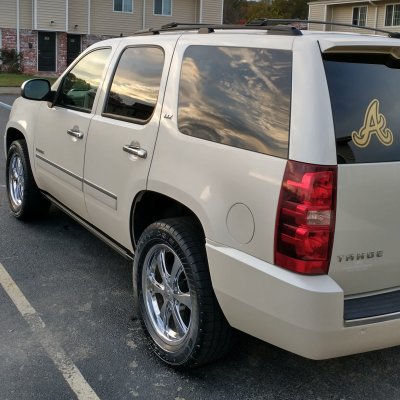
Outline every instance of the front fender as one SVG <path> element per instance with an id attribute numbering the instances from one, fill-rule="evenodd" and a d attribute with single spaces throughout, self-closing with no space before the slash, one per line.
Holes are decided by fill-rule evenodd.
<path id="1" fill-rule="evenodd" d="M 6 158 L 7 156 L 7 146 L 9 135 L 15 130 L 19 131 L 24 137 L 26 141 L 30 159 L 31 161 L 31 166 L 33 174 L 35 175 L 34 166 L 34 144 L 35 140 L 34 133 L 37 120 L 41 106 L 45 103 L 26 99 L 20 97 L 15 100 L 11 110 L 8 123 L 7 122 L 4 138 L 4 148 Z"/>

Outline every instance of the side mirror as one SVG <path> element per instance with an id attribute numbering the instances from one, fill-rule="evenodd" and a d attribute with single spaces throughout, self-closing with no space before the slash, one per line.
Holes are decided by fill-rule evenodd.
<path id="1" fill-rule="evenodd" d="M 49 97 L 51 96 L 51 92 L 50 81 L 43 79 L 33 79 L 24 82 L 21 87 L 21 96 L 26 99 L 40 101 L 49 101 Z"/>

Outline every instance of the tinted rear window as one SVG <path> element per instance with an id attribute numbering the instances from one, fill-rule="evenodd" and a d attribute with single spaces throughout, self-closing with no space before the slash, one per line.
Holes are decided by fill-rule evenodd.
<path id="1" fill-rule="evenodd" d="M 292 74 L 292 53 L 289 51 L 253 48 L 205 46 L 189 46 L 185 53 L 182 67 L 179 94 L 178 124 L 181 132 L 188 135 L 215 142 L 248 150 L 285 158 L 288 152 L 288 145 Z"/>
<path id="2" fill-rule="evenodd" d="M 369 55 L 365 54 L 353 55 L 324 55 L 324 63 L 330 95 L 335 129 L 338 163 L 343 164 L 400 161 L 400 62 L 389 55 Z"/>

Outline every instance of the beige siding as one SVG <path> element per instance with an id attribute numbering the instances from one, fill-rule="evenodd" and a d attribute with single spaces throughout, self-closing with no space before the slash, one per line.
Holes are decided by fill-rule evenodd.
<path id="1" fill-rule="evenodd" d="M 66 0 L 37 0 L 37 30 L 62 31 L 66 31 Z M 51 23 L 52 20 L 55 23 Z"/>
<path id="2" fill-rule="evenodd" d="M 385 6 L 388 4 L 400 4 L 400 1 L 381 1 L 375 2 L 379 7 L 375 7 L 367 1 L 363 2 L 354 2 L 343 0 L 336 0 L 341 2 L 344 4 L 338 4 L 328 5 L 327 20 L 340 23 L 348 24 L 352 24 L 353 9 L 354 7 L 363 6 L 367 6 L 367 26 L 372 28 L 376 26 L 379 29 L 385 29 L 391 31 L 400 31 L 400 27 L 390 27 L 385 26 Z M 309 19 L 314 19 L 323 18 L 323 13 L 321 16 L 321 11 L 324 7 L 324 4 L 315 4 L 311 3 L 309 6 Z M 372 33 L 370 31 L 348 27 L 332 26 L 332 30 L 344 32 Z M 310 25 L 310 29 L 317 30 L 322 28 L 316 25 Z M 328 26 L 326 30 L 330 29 Z"/>
<path id="3" fill-rule="evenodd" d="M 321 4 L 310 4 L 309 7 L 309 14 L 308 19 L 311 20 L 324 21 L 325 19 L 325 5 Z M 309 27 L 310 30 L 324 30 L 324 26 L 319 24 L 310 24 Z"/>
<path id="4" fill-rule="evenodd" d="M 32 10 L 33 5 L 33 1 L 31 0 L 20 0 L 20 28 L 23 29 L 33 29 Z"/>
<path id="5" fill-rule="evenodd" d="M 68 0 L 69 11 L 68 22 L 68 32 L 73 33 L 87 33 L 88 25 L 88 0 Z"/>
<path id="6" fill-rule="evenodd" d="M 217 24 L 221 24 L 222 22 L 222 0 L 206 1 L 203 0 L 203 11 L 202 22 L 204 23 Z"/>
<path id="7" fill-rule="evenodd" d="M 1 0 L 1 6 L 0 4 L 1 9 L 0 16 L 0 27 L 3 28 L 16 28 L 16 3 L 15 1 L 5 0 Z"/>
<path id="8" fill-rule="evenodd" d="M 129 13 L 113 12 L 113 0 L 91 0 L 91 27 L 90 34 L 119 36 L 121 33 L 125 36 L 133 34 L 136 31 L 142 29 L 142 0 L 133 0 L 133 13 Z"/>
<path id="9" fill-rule="evenodd" d="M 153 27 L 157 28 L 165 24 L 172 22 L 179 22 L 192 23 L 196 22 L 196 0 L 172 0 L 172 11 L 171 16 L 166 16 L 154 15 L 154 0 L 146 0 L 146 15 L 145 22 L 146 28 Z"/>
<path id="10" fill-rule="evenodd" d="M 355 4 L 335 6 L 332 7 L 333 10 L 332 15 L 332 21 L 339 23 L 348 24 L 352 24 L 353 20 L 353 7 L 367 6 L 367 18 L 366 25 L 370 27 L 374 26 L 375 20 L 375 16 L 376 8 L 370 4 L 366 3 L 357 3 Z M 371 31 L 364 30 L 350 27 L 332 26 L 332 30 L 343 32 L 371 33 Z"/>
<path id="11" fill-rule="evenodd" d="M 16 17 L 17 19 L 16 6 L 16 0 L 0 0 L 0 28 L 16 28 L 17 24 Z M 32 0 L 20 0 L 20 29 L 32 29 Z"/>
<path id="12" fill-rule="evenodd" d="M 377 28 L 393 31 L 400 31 L 400 27 L 399 26 L 395 27 L 385 26 L 385 22 L 386 4 L 400 4 L 400 2 L 398 1 L 385 1 L 387 2 L 382 2 L 378 9 Z"/>

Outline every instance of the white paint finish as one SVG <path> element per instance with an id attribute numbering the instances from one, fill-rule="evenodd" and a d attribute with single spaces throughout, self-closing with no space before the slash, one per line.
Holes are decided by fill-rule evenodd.
<path id="1" fill-rule="evenodd" d="M 380 290 L 400 286 L 399 247 L 398 233 L 400 222 L 398 210 L 398 200 L 400 196 L 400 163 L 386 163 L 346 165 L 339 166 L 338 173 L 337 213 L 334 243 L 329 274 L 334 279 L 343 287 L 346 295 Z M 339 262 L 338 256 L 352 254 L 372 252 L 383 251 L 383 257 L 356 260 Z"/>
<path id="2" fill-rule="evenodd" d="M 33 145 L 34 138 L 33 137 L 33 132 L 35 128 L 36 120 L 41 104 L 40 102 L 32 101 L 27 100 L 19 96 L 14 102 L 9 116 L 9 120 L 6 127 L 6 133 L 11 127 L 21 132 L 24 136 L 26 140 L 29 154 L 30 160 L 34 160 Z M 35 170 L 32 167 L 32 171 L 36 179 Z M 5 145 L 4 147 L 5 155 L 7 150 Z M 4 140 L 6 140 L 6 136 L 4 136 Z"/>
<path id="3" fill-rule="evenodd" d="M 44 152 L 41 156 L 60 167 L 75 175 L 78 179 L 54 166 L 35 158 L 35 163 L 38 186 L 52 195 L 57 199 L 63 199 L 63 204 L 73 211 L 79 214 L 82 218 L 87 219 L 87 212 L 82 189 L 82 183 L 79 179 L 83 179 L 83 173 L 85 157 L 85 150 L 90 121 L 93 117 L 101 90 L 97 90 L 91 113 L 87 113 L 56 105 L 50 108 L 47 103 L 41 101 L 41 107 L 35 123 L 35 146 Z M 79 130 L 83 135 L 82 139 L 75 139 L 66 132 L 71 129 Z M 99 70 L 94 72 L 92 79 L 96 81 L 97 75 L 100 80 L 106 69 L 102 72 L 100 64 Z M 95 57 L 94 53 L 89 52 L 89 57 Z M 110 48 L 109 60 L 112 54 L 112 48 Z M 84 59 L 85 55 L 80 60 Z"/>
<path id="4" fill-rule="evenodd" d="M 318 42 L 312 38 L 308 41 L 306 37 L 295 38 L 293 46 L 293 70 L 292 91 L 291 118 L 289 158 L 298 161 L 326 165 L 336 165 L 336 147 L 333 120 L 328 87 Z"/>
<path id="5" fill-rule="evenodd" d="M 99 400 L 99 398 L 90 386 L 72 360 L 57 342 L 51 332 L 47 329 L 45 324 L 36 311 L 29 302 L 7 271 L 4 266 L 0 262 L 0 283 L 3 288 L 14 304 L 29 326 L 33 334 L 38 340 L 46 352 L 66 381 L 76 396 L 78 400 Z"/>
<path id="6" fill-rule="evenodd" d="M 3 288 L 8 295 L 11 299 L 23 317 L 36 314 L 35 310 L 28 301 L 20 290 L 19 288 L 11 277 L 6 270 L 4 266 L 0 262 L 0 282 Z M 45 326 L 42 322 L 38 325 Z"/>
<path id="7" fill-rule="evenodd" d="M 57 106 L 49 108 L 46 103 L 42 103 L 38 116 L 35 134 L 35 147 L 43 151 L 42 156 L 52 163 L 67 170 L 82 180 L 85 147 L 90 121 L 93 115 Z M 82 189 L 82 182 L 56 167 L 35 157 L 35 166 L 37 174 L 37 182 L 40 187 L 57 198 L 63 197 L 65 205 L 85 218 L 86 213 Z M 83 139 L 78 140 L 67 134 L 67 130 L 74 128 L 74 127 L 84 134 Z"/>
<path id="8" fill-rule="evenodd" d="M 255 227 L 255 222 L 252 214 L 250 209 L 244 204 L 239 203 L 232 206 L 228 213 L 226 222 L 229 233 L 238 243 L 244 244 L 248 244 L 252 239 L 254 235 Z"/>
<path id="9" fill-rule="evenodd" d="M 180 133 L 177 126 L 177 111 L 180 69 L 181 62 L 185 49 L 190 45 L 206 45 L 210 43 L 210 35 L 184 34 L 178 42 L 171 67 L 162 114 L 171 114 L 173 119 L 162 118 L 147 189 L 162 193 L 183 203 L 197 215 L 203 226 L 207 238 L 241 250 L 266 261 L 273 262 L 273 254 L 276 211 L 283 176 L 287 160 L 277 158 L 192 137 Z M 213 45 L 231 45 L 247 47 L 276 48 L 291 49 L 293 38 L 281 36 L 266 37 L 265 33 L 248 35 L 242 35 L 231 33 L 218 33 L 212 36 Z M 230 208 L 237 203 L 242 203 L 251 209 L 256 224 L 254 239 L 248 244 L 240 244 L 229 234 L 226 222 L 226 216 Z M 192 96 L 197 96 L 194 90 Z"/>
<path id="10" fill-rule="evenodd" d="M 142 28 L 144 31 L 146 24 L 146 0 L 142 0 Z"/>
<path id="11" fill-rule="evenodd" d="M 91 0 L 88 0 L 88 11 L 87 32 L 89 35 L 91 32 Z"/>
<path id="12" fill-rule="evenodd" d="M 132 245 L 130 231 L 130 214 L 133 201 L 138 193 L 147 188 L 147 179 L 153 155 L 153 151 L 157 137 L 163 99 L 168 73 L 177 35 L 175 40 L 166 35 L 152 36 L 145 35 L 134 38 L 126 38 L 121 41 L 121 47 L 132 45 L 152 47 L 158 47 L 160 54 L 164 53 L 164 66 L 160 86 L 158 101 L 151 120 L 145 124 L 140 124 L 113 119 L 101 115 L 106 99 L 106 86 L 102 92 L 96 114 L 92 120 L 86 148 L 84 176 L 88 181 L 115 195 L 118 199 L 117 203 L 118 207 L 110 207 L 114 202 L 100 194 L 95 194 L 92 189 L 84 185 L 89 221 L 109 236 L 116 240 L 128 249 L 132 251 Z M 143 159 L 129 154 L 123 150 L 123 146 L 130 144 L 136 142 L 147 151 L 147 158 Z M 107 80 L 113 76 L 114 64 L 108 69 Z"/>
<path id="13" fill-rule="evenodd" d="M 20 0 L 17 0 L 16 3 L 16 21 L 17 39 L 17 50 L 16 48 L 18 55 L 20 52 Z"/>
<path id="14" fill-rule="evenodd" d="M 343 318 L 343 305 L 344 297 L 342 289 L 328 276 L 302 276 L 271 265 L 232 248 L 222 247 L 208 241 L 206 247 L 209 264 L 214 266 L 210 270 L 214 289 L 220 305 L 231 326 L 277 346 L 308 358 L 317 359 L 324 359 L 400 345 L 400 319 L 355 327 L 344 327 Z"/>

